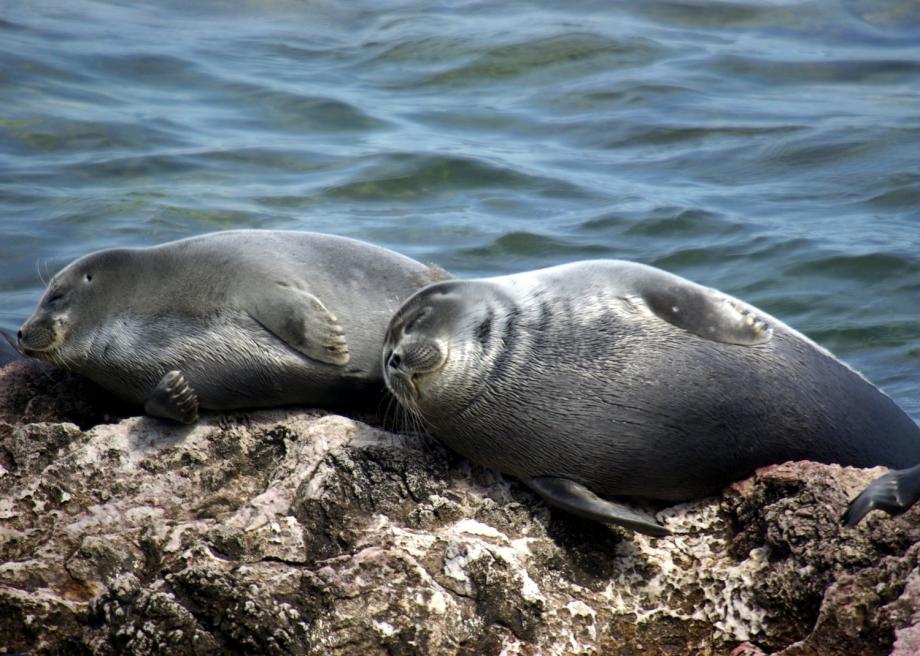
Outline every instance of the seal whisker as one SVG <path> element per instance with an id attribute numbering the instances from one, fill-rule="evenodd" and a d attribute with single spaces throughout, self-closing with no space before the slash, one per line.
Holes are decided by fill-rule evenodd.
<path id="1" fill-rule="evenodd" d="M 394 418 L 396 423 L 395 426 L 398 432 L 409 435 L 413 430 L 413 418 L 410 411 L 405 406 L 400 405 L 395 408 L 396 413 Z"/>
<path id="2" fill-rule="evenodd" d="M 392 404 L 391 401 L 391 395 L 385 388 L 384 392 L 377 401 L 374 411 L 375 416 L 380 418 L 384 426 L 387 426 L 387 418 Z"/>
<path id="3" fill-rule="evenodd" d="M 424 435 L 430 434 L 433 429 L 432 425 L 424 416 L 415 399 L 410 399 L 410 405 L 409 410 L 416 423 L 417 434 Z"/>
<path id="4" fill-rule="evenodd" d="M 48 286 L 48 282 L 43 275 L 41 269 L 41 261 L 38 257 L 35 261 L 35 266 L 36 272 L 41 283 L 46 287 Z"/>
<path id="5" fill-rule="evenodd" d="M 388 428 L 392 428 L 398 431 L 402 420 L 400 417 L 403 410 L 395 396 L 388 391 L 387 396 L 386 407 L 384 415 L 384 426 Z"/>

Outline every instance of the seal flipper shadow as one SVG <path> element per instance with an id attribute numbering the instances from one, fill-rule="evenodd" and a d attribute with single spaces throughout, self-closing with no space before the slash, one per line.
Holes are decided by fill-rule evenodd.
<path id="1" fill-rule="evenodd" d="M 522 480 L 525 484 L 552 505 L 582 517 L 596 521 L 619 525 L 641 533 L 655 537 L 670 535 L 671 531 L 658 523 L 651 517 L 633 510 L 625 506 L 599 497 L 586 487 L 569 479 L 546 476 L 542 476 Z"/>
<path id="2" fill-rule="evenodd" d="M 181 373 L 177 370 L 173 370 L 163 376 L 145 403 L 144 409 L 147 414 L 187 424 L 194 423 L 198 418 L 198 402 L 197 395 Z"/>
<path id="3" fill-rule="evenodd" d="M 751 308 L 747 307 L 713 290 L 679 280 L 664 282 L 657 280 L 642 281 L 637 292 L 651 311 L 661 319 L 677 327 L 712 341 L 751 346 L 768 341 L 773 335 L 772 327 Z"/>
<path id="4" fill-rule="evenodd" d="M 920 499 L 920 464 L 911 468 L 894 471 L 884 475 L 871 482 L 850 504 L 842 519 L 843 523 L 850 528 L 856 526 L 866 514 L 873 510 L 882 510 L 892 515 L 897 515 L 904 512 Z"/>
<path id="5" fill-rule="evenodd" d="M 343 330 L 337 319 L 318 298 L 309 293 L 280 282 L 270 286 L 247 310 L 251 317 L 267 330 L 296 350 L 312 359 L 334 365 L 343 366 L 349 362 L 350 356 Z"/>

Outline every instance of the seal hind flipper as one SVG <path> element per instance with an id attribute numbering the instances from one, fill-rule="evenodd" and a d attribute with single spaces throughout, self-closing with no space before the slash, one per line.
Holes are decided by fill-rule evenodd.
<path id="1" fill-rule="evenodd" d="M 249 310 L 250 316 L 267 330 L 296 350 L 312 359 L 334 365 L 343 366 L 349 362 L 350 354 L 344 332 L 337 319 L 318 298 L 309 293 L 278 282 Z"/>
<path id="2" fill-rule="evenodd" d="M 873 510 L 882 510 L 891 515 L 897 515 L 904 512 L 920 499 L 920 464 L 911 468 L 894 471 L 884 475 L 871 482 L 850 504 L 842 519 L 843 523 L 847 526 L 852 527 L 856 526 L 866 514 Z"/>
<path id="3" fill-rule="evenodd" d="M 525 484 L 552 505 L 585 518 L 605 523 L 616 524 L 647 535 L 658 537 L 669 535 L 670 530 L 659 524 L 651 517 L 633 510 L 625 506 L 599 497 L 586 487 L 569 479 L 546 476 L 524 479 Z"/>
<path id="4" fill-rule="evenodd" d="M 145 403 L 145 412 L 150 415 L 169 419 L 186 424 L 194 423 L 198 417 L 198 401 L 196 393 L 186 380 L 180 371 L 174 369 L 163 376 Z"/>
<path id="5" fill-rule="evenodd" d="M 652 312 L 661 319 L 691 333 L 713 341 L 750 346 L 768 341 L 773 335 L 773 328 L 752 309 L 713 290 L 677 279 L 663 284 L 659 281 L 646 281 L 645 288 L 638 290 L 640 297 Z"/>

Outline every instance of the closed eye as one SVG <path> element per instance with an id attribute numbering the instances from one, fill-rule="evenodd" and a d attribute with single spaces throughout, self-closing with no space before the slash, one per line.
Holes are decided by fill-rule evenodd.
<path id="1" fill-rule="evenodd" d="M 403 329 L 403 334 L 409 334 L 419 321 L 430 313 L 430 308 L 426 308 L 411 318 L 405 325 Z"/>

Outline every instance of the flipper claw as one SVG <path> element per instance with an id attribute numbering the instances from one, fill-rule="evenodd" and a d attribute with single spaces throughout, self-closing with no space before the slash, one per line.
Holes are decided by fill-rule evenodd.
<path id="1" fill-rule="evenodd" d="M 195 392 L 179 370 L 173 370 L 164 375 L 156 386 L 145 404 L 145 412 L 150 415 L 170 419 L 181 423 L 190 424 L 195 422 L 198 418 L 198 400 Z"/>

